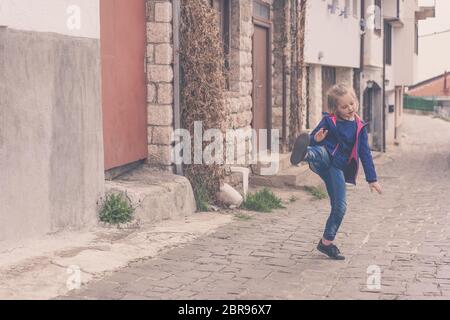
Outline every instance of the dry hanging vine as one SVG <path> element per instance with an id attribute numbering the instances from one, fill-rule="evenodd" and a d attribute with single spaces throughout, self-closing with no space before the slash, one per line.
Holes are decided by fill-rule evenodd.
<path id="1" fill-rule="evenodd" d="M 291 0 L 291 32 L 292 36 L 291 51 L 292 70 L 291 77 L 291 97 L 290 120 L 290 141 L 291 146 L 302 129 L 302 113 L 304 109 L 305 101 L 305 97 L 303 97 L 303 81 L 305 65 L 304 60 L 305 28 L 306 30 L 306 16 L 307 0 Z"/>
<path id="2" fill-rule="evenodd" d="M 189 131 L 194 138 L 194 122 L 201 121 L 203 126 L 203 132 L 209 129 L 219 129 L 223 134 L 226 116 L 223 98 L 223 93 L 225 88 L 224 65 L 224 54 L 217 21 L 217 13 L 209 6 L 205 0 L 182 0 L 180 45 L 180 59 L 182 74 L 182 126 Z M 192 185 L 197 198 L 206 196 L 208 202 L 216 202 L 216 194 L 219 190 L 225 174 L 224 167 L 219 164 L 208 165 L 204 164 L 190 164 L 185 166 L 185 173 Z M 194 150 L 194 141 L 192 141 L 192 150 Z M 203 151 L 206 143 L 203 143 Z"/>

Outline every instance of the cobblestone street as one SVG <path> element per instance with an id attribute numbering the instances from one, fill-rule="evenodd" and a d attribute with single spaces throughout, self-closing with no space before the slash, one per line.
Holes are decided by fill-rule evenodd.
<path id="1" fill-rule="evenodd" d="M 348 193 L 348 211 L 336 242 L 347 259 L 343 261 L 331 261 L 315 249 L 320 238 L 329 212 L 329 200 L 317 200 L 303 191 L 287 190 L 275 190 L 286 200 L 294 196 L 296 201 L 288 204 L 286 209 L 267 214 L 250 213 L 251 219 L 239 219 L 218 229 L 215 233 L 204 236 L 152 259 L 137 262 L 77 291 L 73 291 L 71 296 L 61 298 L 106 299 L 414 299 L 419 298 L 450 299 L 450 122 L 425 116 L 404 115 L 402 144 L 398 147 L 390 146 L 387 154 L 376 160 L 379 178 L 385 192 L 381 196 L 370 192 L 361 169 L 357 188 L 350 187 Z M 367 287 L 369 266 L 378 266 L 381 271 L 381 289 Z"/>

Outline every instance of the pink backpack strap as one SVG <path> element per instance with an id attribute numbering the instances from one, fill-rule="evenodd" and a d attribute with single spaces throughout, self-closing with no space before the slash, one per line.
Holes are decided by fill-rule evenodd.
<path id="1" fill-rule="evenodd" d="M 355 119 L 357 124 L 357 129 L 355 145 L 354 146 L 350 157 L 348 162 L 350 163 L 352 159 L 357 160 L 357 150 L 359 142 L 359 136 L 364 126 L 362 121 L 358 115 L 355 115 Z"/>

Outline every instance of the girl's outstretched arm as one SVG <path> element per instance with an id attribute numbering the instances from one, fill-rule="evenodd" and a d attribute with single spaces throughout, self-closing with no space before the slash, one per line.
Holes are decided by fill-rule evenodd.
<path id="1" fill-rule="evenodd" d="M 373 162 L 373 158 L 371 152 L 368 142 L 368 136 L 366 128 L 363 128 L 361 135 L 360 150 L 360 157 L 364 170 L 367 182 L 368 182 L 372 191 L 374 190 L 381 194 L 382 190 L 378 180 L 375 167 Z"/>
<path id="2" fill-rule="evenodd" d="M 370 183 L 369 185 L 371 192 L 374 192 L 375 191 L 379 193 L 380 194 L 382 194 L 382 188 L 380 184 L 378 183 L 380 182 L 372 182 L 374 183 Z"/>

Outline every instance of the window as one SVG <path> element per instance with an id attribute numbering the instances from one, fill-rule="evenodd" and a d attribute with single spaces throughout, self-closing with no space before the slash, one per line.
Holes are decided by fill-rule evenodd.
<path id="1" fill-rule="evenodd" d="M 387 65 L 392 65 L 392 26 L 388 23 L 386 21 L 385 26 L 385 61 Z"/>
<path id="2" fill-rule="evenodd" d="M 266 20 L 270 20 L 270 6 L 264 3 L 258 2 L 260 1 L 254 1 L 253 4 L 253 15 L 256 17 Z"/>
<path id="3" fill-rule="evenodd" d="M 380 0 L 375 0 L 375 33 L 380 36 L 381 36 L 382 26 L 382 1 Z"/>
<path id="4" fill-rule="evenodd" d="M 231 16 L 231 0 L 211 0 L 211 6 L 217 11 L 219 16 L 218 23 L 219 32 L 223 45 L 223 49 L 225 60 L 225 73 L 227 74 L 226 79 L 226 86 L 229 90 L 229 81 L 228 72 L 230 69 L 230 65 L 229 58 L 231 43 L 231 26 L 230 22 Z"/>

